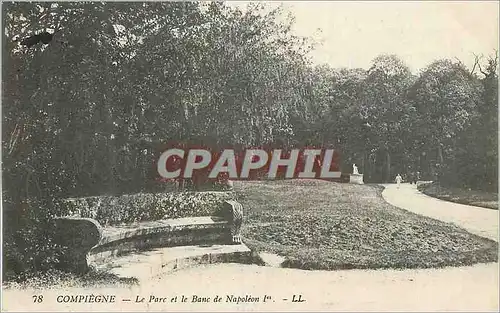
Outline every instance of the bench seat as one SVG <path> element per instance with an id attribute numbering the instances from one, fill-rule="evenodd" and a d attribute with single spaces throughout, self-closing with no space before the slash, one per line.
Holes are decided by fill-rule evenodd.
<path id="1" fill-rule="evenodd" d="M 60 247 L 59 255 L 60 267 L 73 272 L 83 273 L 89 270 L 89 263 L 108 262 L 110 257 L 122 256 L 131 252 L 148 250 L 165 247 L 192 246 L 208 247 L 215 245 L 242 245 L 240 231 L 243 218 L 242 206 L 236 201 L 228 200 L 223 203 L 221 208 L 214 213 L 219 215 L 209 216 L 189 217 L 140 222 L 121 225 L 104 226 L 92 218 L 74 217 L 58 217 L 54 219 L 54 240 Z"/>
<path id="2" fill-rule="evenodd" d="M 228 228 L 228 221 L 216 216 L 203 216 L 201 217 L 193 217 L 170 219 L 161 220 L 146 222 L 142 222 L 131 224 L 116 226 L 107 226 L 103 228 L 102 237 L 98 245 L 104 245 L 111 242 L 132 237 L 143 236 L 155 233 L 165 233 L 186 230 L 209 228 Z"/>
<path id="3" fill-rule="evenodd" d="M 218 243 L 230 244 L 230 226 L 228 221 L 216 216 L 204 216 L 200 217 L 193 217 L 161 220 L 150 222 L 143 222 L 119 226 L 107 226 L 102 228 L 102 236 L 100 242 L 90 252 L 92 262 L 100 262 L 112 257 L 119 256 L 131 252 L 139 250 L 145 250 L 160 247 L 168 247 L 199 244 L 203 244 L 208 245 Z"/>

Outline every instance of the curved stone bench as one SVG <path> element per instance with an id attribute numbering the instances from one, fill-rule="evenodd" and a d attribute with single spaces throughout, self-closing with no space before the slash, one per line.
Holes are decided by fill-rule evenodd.
<path id="1" fill-rule="evenodd" d="M 55 231 L 54 232 L 54 242 L 60 245 L 59 256 L 60 267 L 72 272 L 81 273 L 88 271 L 89 265 L 88 267 L 87 256 L 90 250 L 98 244 L 102 236 L 102 228 L 96 220 L 88 218 L 68 217 L 59 217 L 54 220 Z"/>
<path id="2" fill-rule="evenodd" d="M 89 263 L 106 263 L 110 258 L 123 255 L 131 252 L 148 250 L 161 247 L 172 247 L 202 245 L 242 245 L 240 231 L 243 218 L 242 205 L 235 201 L 227 200 L 217 215 L 211 216 L 191 217 L 150 221 L 118 226 L 102 226 L 96 221 L 89 218 L 67 217 L 59 217 L 55 219 L 55 241 L 62 246 L 60 257 L 61 268 L 74 272 L 83 273 L 89 270 Z"/>

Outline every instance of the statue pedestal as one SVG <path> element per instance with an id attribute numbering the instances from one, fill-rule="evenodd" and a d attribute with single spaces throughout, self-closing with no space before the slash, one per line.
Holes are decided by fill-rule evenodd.
<path id="1" fill-rule="evenodd" d="M 349 183 L 354 184 L 364 184 L 363 178 L 363 174 L 350 174 L 350 179 Z"/>

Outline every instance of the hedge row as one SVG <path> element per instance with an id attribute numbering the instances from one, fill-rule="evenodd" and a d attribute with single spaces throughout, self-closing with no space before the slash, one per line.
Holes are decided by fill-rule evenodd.
<path id="1" fill-rule="evenodd" d="M 60 211 L 63 215 L 70 216 L 92 218 L 96 220 L 102 225 L 113 225 L 143 221 L 151 221 L 163 219 L 214 215 L 218 213 L 224 201 L 234 198 L 232 192 L 174 192 L 172 193 L 140 193 L 131 195 L 113 196 L 101 196 L 80 198 L 66 199 L 62 201 Z"/>

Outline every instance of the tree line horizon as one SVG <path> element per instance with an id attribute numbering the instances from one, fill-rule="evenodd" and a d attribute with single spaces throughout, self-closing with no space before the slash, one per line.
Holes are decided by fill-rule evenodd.
<path id="1" fill-rule="evenodd" d="M 158 154 L 156 145 L 171 141 L 184 141 L 225 145 L 261 145 L 269 141 L 281 143 L 283 148 L 299 144 L 332 145 L 341 152 L 346 167 L 356 162 L 368 182 L 392 182 L 395 173 L 420 170 L 424 175 L 446 183 L 461 182 L 466 186 L 490 188 L 496 183 L 496 147 L 497 57 L 476 58 L 473 70 L 469 69 L 459 60 L 436 60 L 414 75 L 397 55 L 381 55 L 373 59 L 370 69 L 348 68 L 334 69 L 327 65 L 314 65 L 308 55 L 316 43 L 292 34 L 293 16 L 284 17 L 281 7 L 266 12 L 264 4 L 252 4 L 245 11 L 219 3 L 65 3 L 7 3 L 4 7 L 4 25 L 3 148 L 4 181 L 15 187 L 16 201 L 49 193 L 58 196 L 94 195 L 103 192 L 115 193 L 136 192 L 151 188 L 153 159 Z M 55 30 L 52 42 L 27 47 L 20 44 L 21 39 L 49 28 Z"/>
<path id="2" fill-rule="evenodd" d="M 139 192 L 156 188 L 154 161 L 162 144 L 171 141 L 224 145 L 258 146 L 268 142 L 280 143 L 282 148 L 304 145 L 333 146 L 342 153 L 342 165 L 348 173 L 352 163 L 357 163 L 367 182 L 387 182 L 393 180 L 396 172 L 420 171 L 424 177 L 466 187 L 497 190 L 497 137 L 498 55 L 483 58 L 475 56 L 473 69 L 469 69 L 458 59 L 436 60 L 414 74 L 398 56 L 389 54 L 374 57 L 370 69 L 333 68 L 327 65 L 313 65 L 309 55 L 316 43 L 311 39 L 292 34 L 293 16 L 285 14 L 281 8 L 266 11 L 263 3 L 253 3 L 245 11 L 222 3 L 175 2 L 171 3 L 45 3 L 4 3 L 3 65 L 3 175 L 6 201 L 16 206 L 28 199 L 68 197 Z M 49 42 L 21 44 L 48 29 L 55 30 Z"/>

